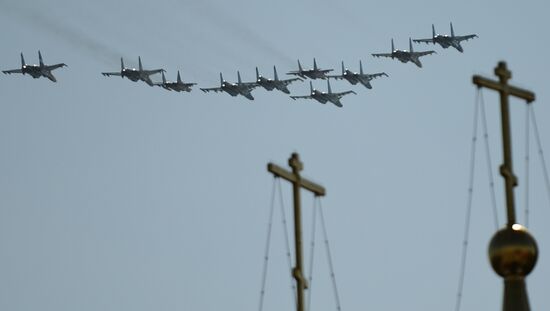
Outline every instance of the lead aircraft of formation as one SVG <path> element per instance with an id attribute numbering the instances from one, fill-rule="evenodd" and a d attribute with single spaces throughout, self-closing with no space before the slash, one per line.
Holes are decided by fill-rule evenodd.
<path id="1" fill-rule="evenodd" d="M 382 53 L 372 54 L 372 56 L 377 57 L 388 57 L 393 59 L 396 58 L 400 61 L 404 63 L 411 62 L 415 64 L 419 67 L 422 67 L 422 63 L 420 62 L 419 58 L 423 56 L 432 54 L 437 52 L 432 50 L 428 51 L 414 52 L 411 39 L 409 37 L 409 41 L 410 51 L 404 50 L 395 49 L 393 39 L 391 41 L 391 53 Z"/>
<path id="2" fill-rule="evenodd" d="M 296 71 L 291 71 L 286 74 L 289 75 L 295 75 L 300 77 L 304 79 L 308 78 L 313 79 L 325 79 L 327 78 L 326 74 L 334 70 L 332 69 L 321 69 L 317 66 L 315 58 L 313 60 L 314 67 L 312 69 L 308 69 L 304 70 L 301 65 L 299 59 L 298 62 L 298 70 Z"/>
<path id="3" fill-rule="evenodd" d="M 34 78 L 45 77 L 54 82 L 57 82 L 56 78 L 53 75 L 51 71 L 68 65 L 61 63 L 53 65 L 45 65 L 43 62 L 42 56 L 40 51 L 38 51 L 39 61 L 39 65 L 33 64 L 34 65 L 26 64 L 24 58 L 23 53 L 20 54 L 21 60 L 21 68 L 19 69 L 1 71 L 5 74 L 20 73 L 24 75 L 28 74 Z"/>
<path id="4" fill-rule="evenodd" d="M 452 23 L 450 23 L 450 27 L 451 35 L 436 34 L 435 28 L 432 23 L 432 39 L 414 39 L 413 41 L 416 43 L 425 43 L 430 44 L 428 43 L 438 44 L 444 48 L 452 47 L 456 48 L 460 52 L 464 52 L 460 42 L 479 37 L 475 34 L 460 36 L 455 36 Z"/>
<path id="5" fill-rule="evenodd" d="M 344 107 L 340 101 L 342 97 L 348 94 L 357 94 L 353 91 L 348 91 L 336 93 L 332 92 L 329 79 L 327 81 L 327 92 L 319 91 L 313 88 L 311 80 L 310 83 L 310 95 L 298 96 L 290 96 L 293 100 L 300 99 L 314 99 L 323 104 L 330 102 L 339 107 Z"/>
<path id="6" fill-rule="evenodd" d="M 206 88 L 201 88 L 202 91 L 206 93 L 211 91 L 216 92 L 225 92 L 232 96 L 242 95 L 243 96 L 250 100 L 254 100 L 254 98 L 251 94 L 251 91 L 259 85 L 255 82 L 242 82 L 241 77 L 239 71 L 237 71 L 238 79 L 238 83 L 232 83 L 227 81 L 223 79 L 222 73 L 220 73 L 220 87 Z"/>
<path id="7" fill-rule="evenodd" d="M 389 76 L 385 72 L 370 74 L 366 74 L 363 72 L 362 61 L 359 62 L 360 66 L 359 65 L 360 70 L 359 73 L 351 71 L 344 66 L 343 60 L 341 64 L 342 71 L 342 75 L 329 75 L 328 78 L 340 79 L 344 79 L 353 85 L 360 83 L 369 89 L 372 89 L 372 85 L 369 83 L 372 79 L 383 76 Z"/>
<path id="8" fill-rule="evenodd" d="M 125 67 L 124 62 L 122 57 L 121 60 L 121 68 L 120 72 L 102 72 L 102 75 L 107 76 L 119 76 L 123 79 L 125 77 L 134 82 L 136 82 L 140 80 L 146 83 L 151 86 L 155 85 L 150 78 L 151 75 L 163 72 L 166 70 L 162 69 L 144 70 L 142 64 L 141 59 L 142 58 L 138 57 L 139 66 L 138 69 Z"/>

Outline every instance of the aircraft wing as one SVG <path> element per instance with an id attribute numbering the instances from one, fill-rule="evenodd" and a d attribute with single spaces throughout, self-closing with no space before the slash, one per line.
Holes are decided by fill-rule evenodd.
<path id="1" fill-rule="evenodd" d="M 351 90 L 349 91 L 347 91 L 338 93 L 334 93 L 332 94 L 339 96 L 337 97 L 342 97 L 348 94 L 355 94 L 357 93 Z"/>
<path id="2" fill-rule="evenodd" d="M 431 38 L 429 39 L 413 39 L 413 42 L 418 43 L 427 43 L 427 44 L 431 43 L 435 44 L 434 40 Z"/>
<path id="3" fill-rule="evenodd" d="M 293 100 L 300 99 L 310 99 L 314 98 L 310 95 L 304 95 L 302 96 L 290 96 Z"/>
<path id="4" fill-rule="evenodd" d="M 245 83 L 240 83 L 239 87 L 240 86 L 243 87 L 249 90 L 253 90 L 255 88 L 259 86 L 260 85 L 256 82 L 243 82 Z"/>
<path id="5" fill-rule="evenodd" d="M 377 57 L 393 57 L 392 53 L 379 53 L 375 54 L 372 54 L 372 56 Z"/>
<path id="6" fill-rule="evenodd" d="M 371 78 L 375 78 L 383 76 L 389 77 L 388 76 L 385 72 L 381 72 L 381 73 L 368 74 L 366 75 L 367 77 L 373 79 Z"/>
<path id="7" fill-rule="evenodd" d="M 165 72 L 165 70 L 163 69 L 155 69 L 153 70 L 143 70 L 142 72 L 147 75 L 152 75 L 158 73 Z"/>
<path id="8" fill-rule="evenodd" d="M 340 80 L 344 79 L 343 75 L 327 75 L 327 78 L 331 78 L 335 79 Z"/>
<path id="9" fill-rule="evenodd" d="M 305 78 L 302 72 L 298 71 L 291 71 L 286 73 L 288 74 L 286 75 L 295 75 L 300 77 Z"/>
<path id="10" fill-rule="evenodd" d="M 9 70 L 1 71 L 5 74 L 20 73 L 22 73 L 22 69 L 12 69 L 14 70 Z"/>
<path id="11" fill-rule="evenodd" d="M 290 84 L 295 81 L 303 81 L 303 79 L 297 77 L 297 78 L 286 79 L 284 80 L 280 80 L 278 81 L 282 82 L 285 86 Z"/>
<path id="12" fill-rule="evenodd" d="M 51 71 L 52 70 L 63 67 L 67 66 L 66 64 L 62 63 L 59 64 L 51 65 L 46 66 L 46 69 Z"/>
<path id="13" fill-rule="evenodd" d="M 211 88 L 201 88 L 199 89 L 206 93 L 212 91 L 217 93 L 218 92 L 223 92 L 223 89 L 220 87 L 215 87 Z"/>
<path id="14" fill-rule="evenodd" d="M 102 75 L 107 76 L 121 76 L 121 73 L 119 72 L 102 72 Z"/>
<path id="15" fill-rule="evenodd" d="M 415 52 L 411 53 L 419 57 L 428 55 L 436 53 L 436 52 L 432 50 L 430 51 Z"/>
<path id="16" fill-rule="evenodd" d="M 47 77 L 47 78 L 53 82 L 57 82 L 56 78 L 53 75 L 50 71 L 43 73 L 43 76 Z"/>
<path id="17" fill-rule="evenodd" d="M 462 41 L 463 41 L 475 38 L 475 37 L 479 37 L 477 35 L 473 34 L 469 35 L 461 36 L 455 36 L 455 40 L 456 38 L 459 42 Z"/>

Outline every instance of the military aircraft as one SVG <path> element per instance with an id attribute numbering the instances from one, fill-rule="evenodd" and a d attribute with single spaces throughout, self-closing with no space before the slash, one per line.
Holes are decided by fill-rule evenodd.
<path id="1" fill-rule="evenodd" d="M 282 80 L 281 81 L 278 77 L 277 71 L 274 65 L 274 79 L 270 79 L 266 78 L 259 74 L 258 67 L 256 67 L 256 81 L 258 85 L 264 88 L 269 91 L 276 89 L 290 95 L 290 92 L 287 87 L 290 84 L 295 81 L 304 81 L 300 78 L 294 78 Z"/>
<path id="2" fill-rule="evenodd" d="M 242 82 L 241 77 L 239 71 L 237 71 L 238 77 L 238 82 L 236 83 L 227 82 L 227 81 L 223 79 L 222 73 L 220 73 L 220 87 L 206 88 L 201 88 L 202 91 L 206 93 L 211 91 L 216 92 L 222 92 L 224 91 L 233 96 L 241 95 L 245 97 L 250 100 L 254 100 L 254 98 L 251 94 L 251 91 L 259 85 L 255 82 Z"/>
<path id="3" fill-rule="evenodd" d="M 341 64 L 342 66 L 342 75 L 329 75 L 328 78 L 341 79 L 345 79 L 353 85 L 360 83 L 369 89 L 372 89 L 372 85 L 369 83 L 372 79 L 383 76 L 389 76 L 385 72 L 370 74 L 366 74 L 363 72 L 362 63 L 361 61 L 359 62 L 360 66 L 360 73 L 350 71 L 350 70 L 344 67 L 344 63 L 343 60 Z"/>
<path id="4" fill-rule="evenodd" d="M 289 96 L 294 100 L 302 98 L 305 99 L 314 99 L 323 104 L 325 104 L 327 101 L 332 103 L 338 107 L 344 107 L 340 101 L 343 96 L 351 93 L 356 94 L 354 91 L 348 91 L 337 93 L 333 93 L 331 89 L 330 82 L 331 81 L 327 80 L 327 88 L 328 88 L 327 92 L 322 92 L 317 90 L 313 88 L 311 80 L 310 83 L 310 95 L 300 96 Z"/>
<path id="5" fill-rule="evenodd" d="M 139 67 L 138 69 L 132 68 L 128 68 L 124 66 L 123 58 L 121 58 L 121 68 L 120 72 L 102 72 L 102 75 L 107 76 L 121 76 L 121 79 L 125 77 L 134 82 L 136 82 L 140 80 L 145 82 L 150 86 L 155 85 L 150 78 L 151 75 L 158 73 L 165 72 L 165 69 L 144 70 L 142 64 L 141 59 L 142 58 L 138 57 Z"/>
<path id="6" fill-rule="evenodd" d="M 418 67 L 422 67 L 422 64 L 419 59 L 422 56 L 429 55 L 437 52 L 432 50 L 419 52 L 414 52 L 411 39 L 409 38 L 410 51 L 404 50 L 395 49 L 393 39 L 391 41 L 391 53 L 384 53 L 372 54 L 372 56 L 377 57 L 391 57 L 392 59 L 396 58 L 403 63 L 412 62 L 418 66 Z"/>
<path id="7" fill-rule="evenodd" d="M 51 71 L 68 65 L 61 63 L 53 65 L 44 65 L 40 50 L 38 51 L 39 61 L 39 65 L 32 65 L 26 64 L 24 58 L 23 53 L 20 54 L 21 58 L 21 69 L 17 69 L 1 71 L 5 74 L 20 73 L 24 75 L 28 74 L 34 78 L 38 78 L 42 76 L 45 77 L 54 82 L 57 82 L 56 78 L 53 75 Z"/>
<path id="8" fill-rule="evenodd" d="M 318 68 L 316 62 L 315 58 L 313 59 L 314 67 L 311 69 L 304 70 L 301 65 L 299 59 L 298 62 L 298 70 L 296 71 L 291 71 L 286 74 L 289 75 L 295 75 L 300 77 L 304 79 L 308 78 L 313 79 L 327 79 L 326 74 L 331 71 L 333 71 L 333 69 L 322 69 Z"/>
<path id="9" fill-rule="evenodd" d="M 465 41 L 479 36 L 475 35 L 477 34 L 473 34 L 462 36 L 456 36 L 455 37 L 453 27 L 451 22 L 450 25 L 451 35 L 446 35 L 436 34 L 435 28 L 432 23 L 432 39 L 414 39 L 413 41 L 417 43 L 427 43 L 427 44 L 431 43 L 435 44 L 438 43 L 441 47 L 445 48 L 452 47 L 456 48 L 459 52 L 463 52 L 463 48 L 460 44 L 461 41 Z"/>
<path id="10" fill-rule="evenodd" d="M 183 91 L 190 92 L 192 86 L 196 85 L 196 83 L 184 83 L 181 79 L 179 70 L 177 76 L 177 80 L 176 82 L 166 81 L 166 79 L 163 71 L 162 74 L 162 82 L 160 83 L 155 83 L 155 85 L 160 86 L 167 90 L 171 91 L 172 90 L 179 92 Z"/>

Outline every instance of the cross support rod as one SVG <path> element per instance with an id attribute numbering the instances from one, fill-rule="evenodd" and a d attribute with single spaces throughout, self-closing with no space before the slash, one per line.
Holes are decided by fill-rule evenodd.
<path id="1" fill-rule="evenodd" d="M 306 279 L 303 273 L 303 255 L 301 218 L 300 195 L 300 188 L 303 188 L 312 192 L 317 196 L 324 196 L 326 192 L 325 188 L 313 182 L 301 177 L 300 172 L 303 168 L 303 165 L 300 161 L 297 153 L 293 153 L 288 162 L 293 171 L 289 171 L 275 164 L 271 163 L 267 164 L 267 170 L 275 176 L 285 179 L 293 184 L 294 219 L 295 250 L 296 256 L 296 265 L 293 269 L 292 274 L 297 283 L 297 311 L 305 311 L 305 299 L 304 290 L 308 287 Z"/>
<path id="2" fill-rule="evenodd" d="M 508 227 L 516 223 L 516 219 L 514 203 L 514 187 L 517 186 L 517 177 L 513 174 L 512 155 L 512 149 L 508 97 L 511 96 L 526 100 L 528 104 L 535 100 L 535 95 L 533 92 L 509 85 L 508 81 L 511 77 L 511 73 L 507 68 L 505 62 L 499 62 L 494 71 L 495 75 L 499 76 L 499 81 L 491 80 L 477 75 L 473 76 L 472 82 L 479 88 L 485 87 L 500 92 L 502 133 L 503 141 L 503 150 L 504 162 L 500 168 L 500 172 L 505 180 L 507 217 Z"/>

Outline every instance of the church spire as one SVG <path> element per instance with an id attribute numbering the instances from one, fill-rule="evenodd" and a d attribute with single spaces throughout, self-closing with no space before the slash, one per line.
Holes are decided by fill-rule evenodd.
<path id="1" fill-rule="evenodd" d="M 529 233 L 525 227 L 516 223 L 514 196 L 514 188 L 517 184 L 517 179 L 513 172 L 510 122 L 508 97 L 513 96 L 526 100 L 527 104 L 533 103 L 536 95 L 530 91 L 521 89 L 508 84 L 508 80 L 512 77 L 511 73 L 507 68 L 505 62 L 499 62 L 494 73 L 499 77 L 499 81 L 494 81 L 477 75 L 473 76 L 473 82 L 479 88 L 484 87 L 498 91 L 500 95 L 504 162 L 500 167 L 500 171 L 505 181 L 507 220 L 507 225 L 493 236 L 489 246 L 489 256 L 492 267 L 497 274 L 504 278 L 504 292 L 503 311 L 529 311 L 530 309 L 525 281 L 525 277 L 531 272 L 536 263 L 538 255 L 538 248 L 535 240 Z"/>

